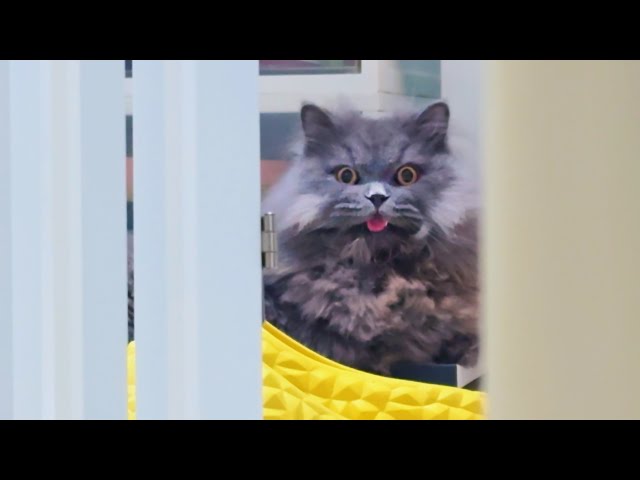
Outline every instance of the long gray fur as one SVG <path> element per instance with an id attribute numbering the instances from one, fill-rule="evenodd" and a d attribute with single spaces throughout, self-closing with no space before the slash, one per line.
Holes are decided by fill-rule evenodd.
<path id="1" fill-rule="evenodd" d="M 265 304 L 267 320 L 308 347 L 340 363 L 376 373 L 387 374 L 395 362 L 476 364 L 478 355 L 477 208 L 473 188 L 464 172 L 463 162 L 452 153 L 448 142 L 449 110 L 446 104 L 439 102 L 418 113 L 400 113 L 380 118 L 367 118 L 355 111 L 329 112 L 314 105 L 305 105 L 301 111 L 301 137 L 294 152 L 291 168 L 271 190 L 263 203 L 263 210 L 276 213 L 280 254 L 278 269 L 265 274 Z M 370 232 L 365 225 L 376 212 L 376 207 L 366 196 L 374 184 L 381 185 L 389 197 L 378 210 L 390 223 L 382 232 Z M 422 174 L 416 183 L 403 187 L 393 180 L 399 166 L 414 165 Z M 358 172 L 360 181 L 353 186 L 338 182 L 334 174 L 336 167 L 349 166 Z"/>

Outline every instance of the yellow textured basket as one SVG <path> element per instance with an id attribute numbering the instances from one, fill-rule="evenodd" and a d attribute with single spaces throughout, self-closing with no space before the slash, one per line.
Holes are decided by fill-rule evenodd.
<path id="1" fill-rule="evenodd" d="M 332 361 L 315 353 L 286 335 L 267 322 L 263 322 L 262 335 L 263 363 L 263 414 L 265 419 L 484 419 L 485 394 L 464 389 L 416 382 L 379 376 L 353 369 Z M 128 401 L 129 419 L 135 419 L 135 343 L 131 342 L 128 347 Z"/>

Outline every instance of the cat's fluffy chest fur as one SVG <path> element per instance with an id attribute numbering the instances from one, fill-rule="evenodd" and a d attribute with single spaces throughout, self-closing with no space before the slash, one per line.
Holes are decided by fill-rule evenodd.
<path id="1" fill-rule="evenodd" d="M 392 365 L 400 360 L 421 363 L 457 363 L 472 366 L 477 360 L 477 291 L 475 243 L 466 235 L 462 241 L 443 243 L 437 238 L 420 250 L 405 254 L 384 250 L 371 252 L 363 240 L 360 248 L 343 247 L 342 254 L 327 258 L 322 263 L 309 258 L 295 262 L 300 268 L 287 272 L 287 268 L 265 277 L 266 316 L 269 321 L 315 351 L 346 365 L 387 375 Z M 440 255 L 446 250 L 451 262 L 441 262 Z M 467 230 L 474 230 L 475 222 L 466 223 Z"/>

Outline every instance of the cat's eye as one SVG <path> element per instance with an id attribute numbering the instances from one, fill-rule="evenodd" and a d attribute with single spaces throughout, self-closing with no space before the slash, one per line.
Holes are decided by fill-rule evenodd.
<path id="1" fill-rule="evenodd" d="M 356 184 L 358 180 L 358 176 L 357 172 L 353 169 L 349 167 L 340 167 L 335 173 L 335 177 L 339 182 L 351 185 Z"/>
<path id="2" fill-rule="evenodd" d="M 395 178 L 398 184 L 402 186 L 406 186 L 410 185 L 414 183 L 418 180 L 419 176 L 418 171 L 413 167 L 409 165 L 405 165 L 398 169 L 396 173 Z"/>

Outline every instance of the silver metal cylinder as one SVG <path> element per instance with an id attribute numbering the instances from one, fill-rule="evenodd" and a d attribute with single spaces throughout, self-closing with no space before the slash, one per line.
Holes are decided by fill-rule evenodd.
<path id="1" fill-rule="evenodd" d="M 277 267 L 277 240 L 275 226 L 275 214 L 270 212 L 262 215 L 262 256 L 263 268 L 271 269 Z"/>

